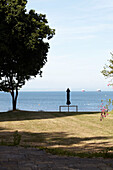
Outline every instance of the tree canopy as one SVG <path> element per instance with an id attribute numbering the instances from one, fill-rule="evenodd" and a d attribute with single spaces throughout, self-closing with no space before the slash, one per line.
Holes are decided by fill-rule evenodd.
<path id="1" fill-rule="evenodd" d="M 12 97 L 13 105 L 13 110 L 17 109 L 16 108 L 16 103 L 18 94 L 18 90 L 25 84 L 26 80 L 29 80 L 32 76 L 35 77 L 38 73 L 41 77 L 42 73 L 41 68 L 44 66 L 47 61 L 47 55 L 49 47 L 49 45 L 48 40 L 46 43 L 46 39 L 51 39 L 55 33 L 55 30 L 50 28 L 48 24 L 48 22 L 46 18 L 46 15 L 41 14 L 37 14 L 34 10 L 29 10 L 31 11 L 27 12 L 26 9 L 27 0 L 1 0 L 0 3 L 0 91 L 10 92 Z M 14 97 L 14 91 L 16 91 L 16 95 Z"/>
<path id="2" fill-rule="evenodd" d="M 111 83 L 112 82 L 113 76 L 113 54 L 111 52 L 111 59 L 107 61 L 109 62 L 108 66 L 107 64 L 105 65 L 103 70 L 101 72 L 106 78 L 110 78 Z"/>

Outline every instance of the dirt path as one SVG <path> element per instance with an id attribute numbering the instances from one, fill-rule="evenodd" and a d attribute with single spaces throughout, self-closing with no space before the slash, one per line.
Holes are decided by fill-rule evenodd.
<path id="1" fill-rule="evenodd" d="M 80 158 L 74 157 L 60 156 L 52 155 L 43 151 L 39 149 L 31 148 L 16 147 L 4 146 L 0 146 L 0 170 L 113 170 L 113 159 L 94 158 Z"/>

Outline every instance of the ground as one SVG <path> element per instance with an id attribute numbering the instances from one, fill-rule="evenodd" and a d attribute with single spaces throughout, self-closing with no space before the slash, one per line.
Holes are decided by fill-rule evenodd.
<path id="1" fill-rule="evenodd" d="M 19 145 L 24 146 L 31 146 L 46 147 L 50 149 L 60 149 L 61 153 L 63 151 L 67 151 L 75 153 L 83 153 L 108 152 L 112 152 L 113 150 L 113 114 L 112 112 L 105 118 L 101 121 L 100 120 L 100 113 L 92 112 L 81 112 L 77 113 L 75 112 L 71 113 L 61 112 L 63 113 L 53 112 L 36 112 L 20 111 L 10 112 L 12 111 L 5 113 L 0 113 L 0 139 L 1 145 L 10 145 L 14 144 L 14 133 L 16 130 L 21 137 L 19 144 Z"/>

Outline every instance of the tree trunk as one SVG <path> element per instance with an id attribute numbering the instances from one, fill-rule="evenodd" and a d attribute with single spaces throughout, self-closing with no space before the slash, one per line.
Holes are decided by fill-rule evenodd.
<path id="1" fill-rule="evenodd" d="M 11 91 L 12 101 L 13 111 L 17 110 L 16 109 L 17 100 L 18 94 L 18 89 L 16 87 L 16 94 L 14 94 L 14 90 Z"/>
<path id="2" fill-rule="evenodd" d="M 13 103 L 13 111 L 17 110 L 16 109 L 16 100 L 14 98 L 12 105 Z"/>

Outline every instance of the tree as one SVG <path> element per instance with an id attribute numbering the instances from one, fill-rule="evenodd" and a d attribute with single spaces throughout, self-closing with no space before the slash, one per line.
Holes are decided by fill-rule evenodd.
<path id="1" fill-rule="evenodd" d="M 48 24 L 48 22 L 46 18 L 46 15 L 41 14 L 37 14 L 34 10 L 30 10 L 27 14 L 25 7 L 26 9 L 27 0 L 1 0 L 0 3 L 0 91 L 9 92 L 11 93 L 12 99 L 13 110 L 16 110 L 16 106 L 18 94 L 18 90 L 25 84 L 25 82 L 36 76 L 38 74 L 42 77 L 42 73 L 41 69 L 45 64 L 47 61 L 47 55 L 49 47 L 49 43 L 44 40 L 48 40 L 52 38 L 55 33 L 55 30 L 50 28 Z"/>
<path id="2" fill-rule="evenodd" d="M 107 61 L 109 61 L 109 64 L 104 66 L 104 68 L 101 72 L 106 78 L 110 78 L 110 79 L 112 83 L 113 73 L 113 54 L 111 53 L 110 52 L 111 56 L 111 59 Z M 107 84 L 110 85 L 110 84 L 111 83 Z"/>

